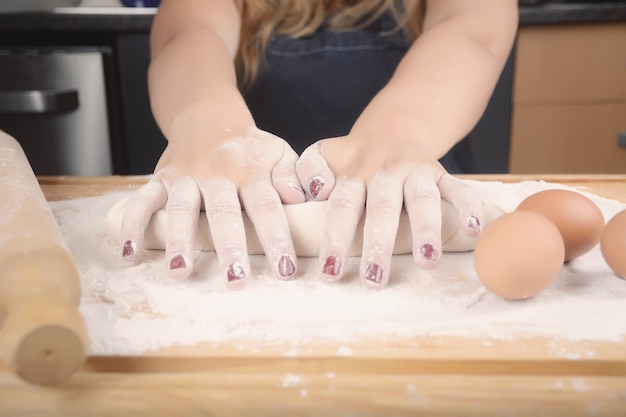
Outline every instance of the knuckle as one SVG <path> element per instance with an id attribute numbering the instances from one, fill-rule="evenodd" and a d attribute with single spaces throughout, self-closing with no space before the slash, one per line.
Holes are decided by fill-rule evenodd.
<path id="1" fill-rule="evenodd" d="M 259 197 L 253 201 L 251 205 L 251 209 L 258 215 L 263 216 L 267 216 L 277 212 L 280 208 L 280 204 L 277 202 L 275 198 L 267 197 Z"/>
<path id="2" fill-rule="evenodd" d="M 237 216 L 241 216 L 241 209 L 238 203 L 231 201 L 220 201 L 215 203 L 211 206 L 209 211 L 207 211 L 207 215 L 213 220 L 223 220 L 232 218 Z"/>
<path id="3" fill-rule="evenodd" d="M 375 199 L 372 201 L 368 201 L 367 205 L 367 209 L 368 213 L 373 213 L 379 215 L 398 215 L 399 213 L 397 209 L 388 201 L 379 199 Z"/>
<path id="4" fill-rule="evenodd" d="M 167 207 L 167 211 L 170 213 L 174 213 L 178 214 L 187 212 L 188 211 L 190 206 L 189 202 L 183 199 L 169 199 Z"/>
<path id="5" fill-rule="evenodd" d="M 219 256 L 221 260 L 230 263 L 234 261 L 240 260 L 245 257 L 244 248 L 243 244 L 238 244 L 234 242 L 227 242 L 219 251 Z"/>
<path id="6" fill-rule="evenodd" d="M 183 213 L 188 210 L 187 209 L 188 205 L 185 201 L 179 200 L 169 200 L 167 204 L 167 211 L 170 213 Z"/>
<path id="7" fill-rule="evenodd" d="M 440 201 L 440 196 L 437 190 L 432 188 L 424 187 L 409 187 L 405 192 L 407 199 L 417 200 L 429 203 L 434 203 Z"/>
<path id="8" fill-rule="evenodd" d="M 359 205 L 355 199 L 344 196 L 337 196 L 332 198 L 329 202 L 332 210 L 349 211 L 353 211 L 360 208 Z"/>

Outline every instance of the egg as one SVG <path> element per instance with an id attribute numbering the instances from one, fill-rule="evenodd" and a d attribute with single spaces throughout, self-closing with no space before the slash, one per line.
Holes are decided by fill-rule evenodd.
<path id="1" fill-rule="evenodd" d="M 526 211 L 515 211 L 502 215 L 489 224 L 477 239 L 474 254 L 475 269 L 479 279 L 488 290 L 504 298 L 513 300 L 530 298 L 538 294 L 552 283 L 562 268 L 565 251 L 563 240 L 557 227 L 545 217 L 537 213 Z"/>
<path id="2" fill-rule="evenodd" d="M 600 244 L 601 252 L 606 262 L 616 274 L 623 278 L 626 278 L 626 209 L 615 215 L 608 221 L 601 234 Z"/>
<path id="3" fill-rule="evenodd" d="M 570 261 L 590 251 L 599 241 L 605 223 L 603 214 L 597 205 L 591 200 L 582 194 L 575 191 L 560 189 L 549 189 L 530 195 L 519 204 L 516 210 L 531 211 L 545 216 L 559 229 L 565 245 L 565 261 Z"/>

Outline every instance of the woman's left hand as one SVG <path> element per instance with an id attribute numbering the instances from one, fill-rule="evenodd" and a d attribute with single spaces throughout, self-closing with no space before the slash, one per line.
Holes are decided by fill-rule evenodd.
<path id="1" fill-rule="evenodd" d="M 488 102 L 509 54 L 517 32 L 518 6 L 515 0 L 492 1 L 486 0 L 438 0 L 428 1 L 420 33 L 397 67 L 388 83 L 369 103 L 353 125 L 349 135 L 318 141 L 303 153 L 296 167 L 297 177 L 315 200 L 329 199 L 330 209 L 324 227 L 324 239 L 321 249 L 321 268 L 326 277 L 336 280 L 342 276 L 358 222 L 365 208 L 364 239 L 360 270 L 361 279 L 368 287 L 381 288 L 389 279 L 392 253 L 402 207 L 406 209 L 411 225 L 414 258 L 418 266 L 430 270 L 439 264 L 442 253 L 441 230 L 441 199 L 448 200 L 459 212 L 462 231 L 471 236 L 479 235 L 482 218 L 482 205 L 468 185 L 448 174 L 438 161 L 458 140 L 468 134 L 477 123 Z"/>
<path id="2" fill-rule="evenodd" d="M 311 198 L 315 200 L 328 200 L 330 205 L 324 228 L 324 237 L 320 253 L 320 269 L 328 280 L 339 280 L 345 272 L 350 249 L 359 221 L 365 209 L 363 245 L 359 275 L 365 285 L 372 288 L 383 288 L 389 280 L 392 254 L 403 205 L 409 217 L 413 239 L 413 255 L 417 266 L 426 269 L 433 269 L 439 264 L 442 253 L 441 228 L 442 223 L 441 198 L 451 203 L 459 213 L 462 232 L 470 236 L 478 236 L 483 218 L 482 203 L 467 184 L 449 174 L 435 158 L 429 156 L 430 152 L 415 141 L 408 139 L 402 142 L 383 141 L 354 134 L 318 141 L 304 151 L 296 167 L 298 177 Z"/>

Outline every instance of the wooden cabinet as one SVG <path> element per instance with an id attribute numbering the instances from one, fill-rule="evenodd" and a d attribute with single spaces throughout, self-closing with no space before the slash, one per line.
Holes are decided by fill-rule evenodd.
<path id="1" fill-rule="evenodd" d="M 513 108 L 509 168 L 510 173 L 626 173 L 626 145 L 623 140 L 626 133 L 626 23 L 522 27 L 518 39 L 513 90 Z"/>

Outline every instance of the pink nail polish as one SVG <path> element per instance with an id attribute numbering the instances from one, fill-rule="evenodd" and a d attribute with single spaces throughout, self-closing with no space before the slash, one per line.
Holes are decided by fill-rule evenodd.
<path id="1" fill-rule="evenodd" d="M 186 261 L 182 255 L 178 254 L 171 259 L 170 264 L 169 266 L 170 270 L 183 269 L 187 267 Z"/>
<path id="2" fill-rule="evenodd" d="M 419 252 L 422 257 L 423 258 L 430 261 L 434 261 L 438 258 L 438 254 L 433 245 L 429 244 L 425 244 L 420 248 Z"/>
<path id="3" fill-rule="evenodd" d="M 339 275 L 341 268 L 341 263 L 336 256 L 330 256 L 328 257 L 327 257 L 324 263 L 322 270 L 324 274 L 331 276 L 335 276 Z"/>
<path id="4" fill-rule="evenodd" d="M 135 254 L 135 242 L 130 240 L 126 240 L 128 241 L 125 241 L 123 246 L 122 255 L 124 258 L 132 256 Z"/>
<path id="5" fill-rule="evenodd" d="M 309 191 L 311 195 L 314 199 L 318 199 L 317 198 L 323 188 L 325 184 L 324 180 L 320 177 L 316 175 L 311 181 L 309 185 Z"/>
<path id="6" fill-rule="evenodd" d="M 468 223 L 467 223 L 469 228 L 476 230 L 480 232 L 481 231 L 481 227 L 480 222 L 478 218 L 474 216 L 472 216 L 468 219 Z"/>
<path id="7" fill-rule="evenodd" d="M 294 275 L 296 271 L 295 264 L 289 255 L 283 255 L 280 259 L 278 263 L 278 271 L 281 276 L 286 278 Z"/>
<path id="8" fill-rule="evenodd" d="M 246 278 L 246 275 L 244 270 L 240 264 L 236 263 L 232 263 L 229 267 L 227 271 L 227 280 L 229 283 L 242 280 Z"/>
<path id="9" fill-rule="evenodd" d="M 381 284 L 383 277 L 383 270 L 382 266 L 377 263 L 370 263 L 366 269 L 364 279 L 375 284 Z"/>

